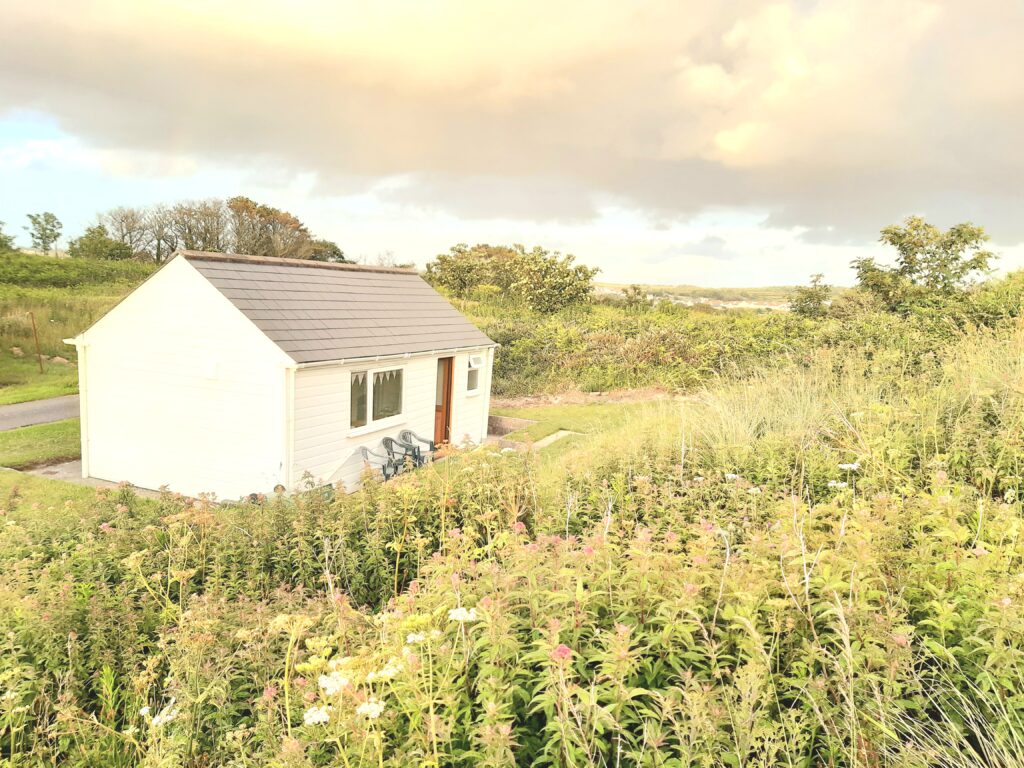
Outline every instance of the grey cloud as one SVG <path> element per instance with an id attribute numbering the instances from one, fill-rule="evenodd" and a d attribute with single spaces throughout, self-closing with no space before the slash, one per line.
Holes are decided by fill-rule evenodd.
<path id="1" fill-rule="evenodd" d="M 116 22 L 113 12 L 87 19 L 76 4 L 62 14 L 41 3 L 9 7 L 0 35 L 0 108 L 30 108 L 56 115 L 66 130 L 102 148 L 185 153 L 243 167 L 259 163 L 316 174 L 323 190 L 368 189 L 384 176 L 407 175 L 412 184 L 381 193 L 386 200 L 450 212 L 458 216 L 580 221 L 596 215 L 595 199 L 609 197 L 667 220 L 685 219 L 711 207 L 765 211 L 770 225 L 805 229 L 805 240 L 839 243 L 871 241 L 881 226 L 917 211 L 947 223 L 969 218 L 987 226 L 1000 242 L 1024 241 L 1019 179 L 1024 175 L 1024 52 L 1016 41 L 1024 10 L 995 0 L 937 6 L 844 0 L 765 5 L 754 1 L 711 6 L 695 2 L 653 2 L 628 15 L 609 12 L 605 33 L 574 47 L 570 30 L 563 49 L 520 50 L 512 30 L 508 40 L 493 39 L 495 49 L 507 48 L 508 63 L 483 49 L 467 52 L 463 69 L 422 74 L 397 51 L 390 60 L 374 60 L 343 36 L 333 49 L 271 39 L 215 24 L 202 28 L 159 15 L 148 29 Z M 544 12 L 545 4 L 523 2 L 522 17 Z"/>

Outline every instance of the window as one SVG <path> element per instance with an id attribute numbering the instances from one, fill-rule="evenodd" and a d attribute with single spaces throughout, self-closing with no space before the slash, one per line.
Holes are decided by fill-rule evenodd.
<path id="1" fill-rule="evenodd" d="M 365 426 L 367 422 L 367 394 L 368 380 L 366 371 L 351 373 L 350 424 L 352 428 Z"/>
<path id="2" fill-rule="evenodd" d="M 403 372 L 401 368 L 381 371 L 356 371 L 351 373 L 350 386 L 350 428 L 355 429 L 365 427 L 372 424 L 401 414 L 403 398 Z"/>
<path id="3" fill-rule="evenodd" d="M 400 368 L 391 370 L 375 372 L 373 376 L 372 395 L 372 417 L 374 421 L 383 419 L 400 414 L 402 409 L 403 372 Z"/>
<path id="4" fill-rule="evenodd" d="M 472 355 L 469 359 L 467 382 L 467 393 L 474 393 L 479 390 L 480 378 L 480 372 L 483 366 L 483 357 L 479 355 Z"/>

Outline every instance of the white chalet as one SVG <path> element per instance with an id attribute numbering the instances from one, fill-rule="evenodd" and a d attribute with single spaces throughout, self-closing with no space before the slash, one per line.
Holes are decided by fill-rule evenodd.
<path id="1" fill-rule="evenodd" d="M 407 429 L 438 443 L 480 443 L 486 435 L 494 344 L 414 271 L 188 251 L 182 251 L 85 332 L 68 342 L 78 347 L 83 476 L 130 483 L 150 490 L 163 486 L 192 496 L 208 491 L 222 498 L 301 487 L 307 473 L 320 482 L 356 487 L 365 465 L 360 447 L 380 452 L 380 441 Z"/>

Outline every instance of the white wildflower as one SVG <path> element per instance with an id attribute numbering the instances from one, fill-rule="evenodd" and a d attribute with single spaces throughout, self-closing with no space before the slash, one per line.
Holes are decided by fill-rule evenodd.
<path id="1" fill-rule="evenodd" d="M 448 615 L 449 620 L 456 621 L 460 623 L 475 622 L 478 618 L 475 608 L 467 609 L 463 607 L 458 607 L 449 610 Z"/>
<path id="2" fill-rule="evenodd" d="M 755 486 L 747 489 L 747 493 L 751 495 L 758 495 L 762 493 L 762 490 L 758 487 Z"/>
<path id="3" fill-rule="evenodd" d="M 739 477 L 739 475 L 734 473 L 726 473 L 724 476 L 726 480 L 731 481 L 737 480 Z"/>
<path id="4" fill-rule="evenodd" d="M 701 483 L 705 481 L 704 477 L 699 475 L 694 477 L 694 481 L 698 483 Z"/>
<path id="5" fill-rule="evenodd" d="M 426 638 L 426 634 L 422 632 L 414 632 L 408 634 L 406 638 L 406 644 L 411 645 L 416 645 L 424 642 Z"/>
<path id="6" fill-rule="evenodd" d="M 368 701 L 358 706 L 356 710 L 357 714 L 364 716 L 371 720 L 379 718 L 383 713 L 385 709 L 385 704 L 376 698 L 371 696 Z"/>
<path id="7" fill-rule="evenodd" d="M 839 469 L 843 471 L 855 471 L 859 470 L 860 466 L 859 460 L 851 463 L 840 463 L 838 466 Z"/>
<path id="8" fill-rule="evenodd" d="M 336 657 L 329 660 L 327 664 L 328 670 L 335 671 L 343 667 L 347 666 L 353 661 L 352 657 Z"/>
<path id="9" fill-rule="evenodd" d="M 327 696 L 332 697 L 336 695 L 343 689 L 349 685 L 349 679 L 337 671 L 333 671 L 329 674 L 320 676 L 318 681 L 321 688 Z"/>
<path id="10" fill-rule="evenodd" d="M 366 676 L 366 682 L 371 683 L 377 681 L 388 681 L 395 677 L 401 670 L 401 661 L 396 658 L 392 658 L 387 661 L 382 669 L 369 672 Z"/>
<path id="11" fill-rule="evenodd" d="M 331 708 L 322 706 L 314 706 L 306 710 L 303 715 L 303 721 L 305 725 L 319 725 L 329 723 Z"/>
<path id="12" fill-rule="evenodd" d="M 842 481 L 830 480 L 827 485 L 831 488 L 844 488 L 848 487 L 848 483 Z"/>
<path id="13" fill-rule="evenodd" d="M 147 704 L 141 708 L 139 712 L 140 716 L 144 717 L 148 717 L 150 715 L 151 709 Z"/>
<path id="14" fill-rule="evenodd" d="M 171 722 L 180 714 L 179 709 L 175 706 L 176 700 L 173 696 L 167 706 L 151 719 L 153 728 L 159 728 Z"/>

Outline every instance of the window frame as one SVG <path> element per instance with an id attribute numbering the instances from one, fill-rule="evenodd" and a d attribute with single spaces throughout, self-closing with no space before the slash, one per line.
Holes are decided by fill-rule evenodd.
<path id="1" fill-rule="evenodd" d="M 349 427 L 348 436 L 355 436 L 387 429 L 405 423 L 407 419 L 406 410 L 405 377 L 406 365 L 391 365 L 384 365 L 349 368 L 349 402 L 351 402 L 351 387 L 352 375 L 356 373 L 364 373 L 367 381 L 367 424 L 357 427 Z M 401 373 L 401 410 L 398 414 L 377 420 L 373 420 L 373 395 L 375 374 L 382 373 L 387 371 L 397 371 Z M 351 426 L 351 410 L 349 416 Z"/>
<path id="2" fill-rule="evenodd" d="M 466 392 L 467 396 L 478 396 L 482 390 L 482 373 L 486 364 L 486 360 L 484 354 L 472 354 L 468 356 L 467 367 Z M 477 371 L 477 384 L 475 388 L 469 389 L 469 376 L 471 371 Z"/>

